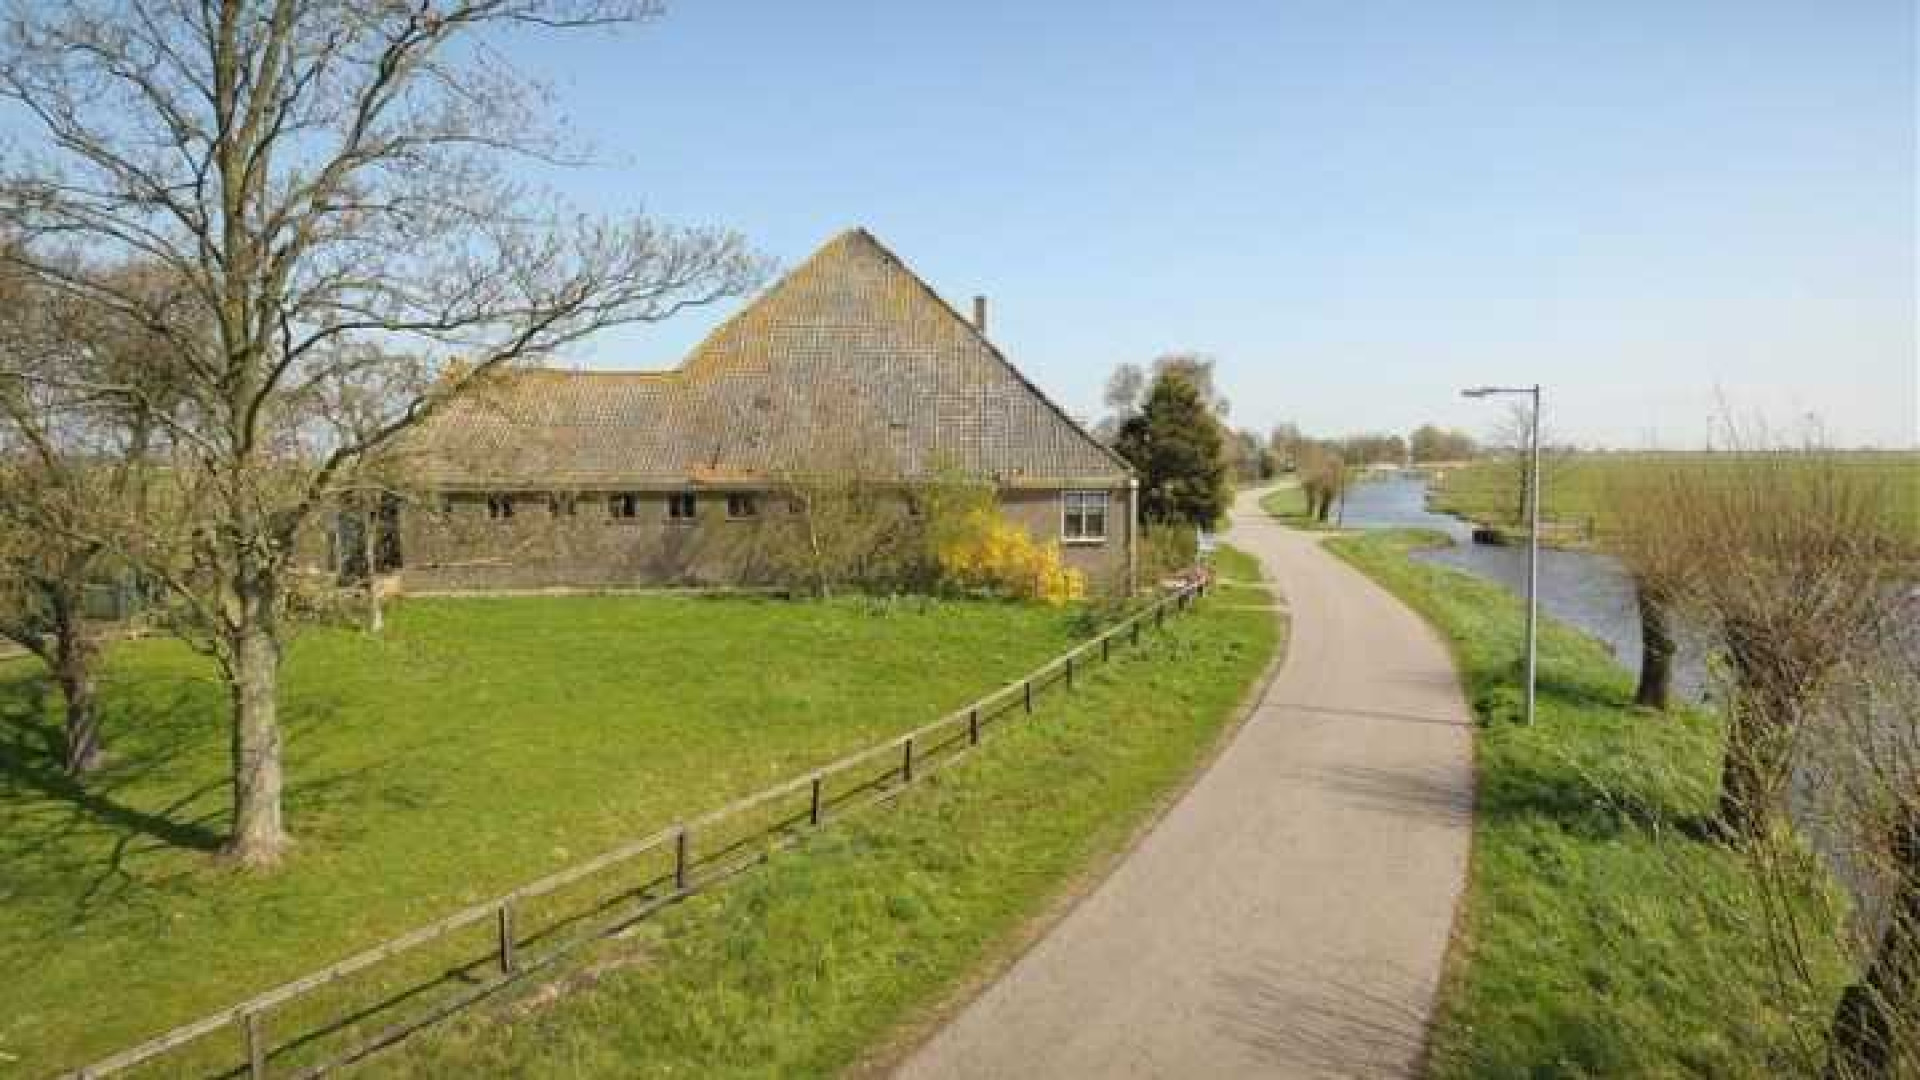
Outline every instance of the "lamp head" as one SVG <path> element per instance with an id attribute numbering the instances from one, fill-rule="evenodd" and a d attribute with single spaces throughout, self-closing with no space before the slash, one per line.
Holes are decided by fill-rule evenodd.
<path id="1" fill-rule="evenodd" d="M 1495 388 L 1489 387 L 1475 387 L 1461 390 L 1462 397 L 1473 399 L 1483 398 L 1491 396 L 1497 392 Z"/>

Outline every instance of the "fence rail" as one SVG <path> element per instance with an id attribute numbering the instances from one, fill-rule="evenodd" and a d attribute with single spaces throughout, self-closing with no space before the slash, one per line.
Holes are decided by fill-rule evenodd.
<path id="1" fill-rule="evenodd" d="M 479 903 L 64 1075 L 71 1080 L 94 1080 L 144 1065 L 230 1026 L 241 1029 L 240 1062 L 218 1074 L 263 1080 L 275 1055 L 352 1026 L 360 1017 L 339 1020 L 275 1046 L 267 1021 L 273 1010 L 456 932 L 491 922 L 494 927 L 489 955 L 461 963 L 429 981 L 428 988 L 464 975 L 469 985 L 422 1012 L 372 1033 L 331 1058 L 293 1070 L 286 1075 L 311 1077 L 357 1061 L 550 965 L 587 943 L 620 932 L 661 909 L 765 859 L 772 851 L 794 843 L 806 828 L 819 828 L 834 814 L 887 800 L 926 774 L 963 756 L 981 741 L 985 727 L 1017 708 L 1031 715 L 1037 694 L 1058 685 L 1070 690 L 1091 655 L 1107 662 L 1116 641 L 1139 645 L 1142 626 L 1162 627 L 1168 612 L 1184 612 L 1208 587 L 1203 578 L 1166 594 L 1104 632 L 966 706 L 912 730 Z M 596 898 L 589 913 L 568 917 L 539 935 L 520 932 L 519 916 L 526 904 L 652 853 L 670 857 L 670 869 L 645 884 Z M 805 791 L 806 806 L 699 856 L 697 843 L 725 823 Z M 567 926 L 631 900 L 640 901 L 614 917 L 566 936 L 539 953 L 525 948 Z M 881 771 L 835 795 L 832 782 L 875 766 Z M 474 980 L 468 973 L 486 964 L 495 969 L 490 977 Z"/>

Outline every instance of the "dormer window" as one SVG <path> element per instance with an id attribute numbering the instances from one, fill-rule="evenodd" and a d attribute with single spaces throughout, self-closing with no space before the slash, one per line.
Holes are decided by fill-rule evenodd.
<path id="1" fill-rule="evenodd" d="M 488 517 L 492 520 L 501 521 L 512 519 L 514 515 L 514 498 L 508 494 L 489 494 L 486 501 Z"/>
<path id="2" fill-rule="evenodd" d="M 670 521 L 691 522 L 695 519 L 697 511 L 696 495 L 691 492 L 672 493 L 668 499 L 668 517 Z"/>

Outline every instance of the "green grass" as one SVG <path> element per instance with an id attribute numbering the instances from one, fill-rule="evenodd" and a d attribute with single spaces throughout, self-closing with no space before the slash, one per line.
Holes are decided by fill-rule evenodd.
<path id="1" fill-rule="evenodd" d="M 1542 519 L 1585 535 L 1603 519 L 1608 488 L 1621 478 L 1643 470 L 1723 464 L 1741 461 L 1739 454 L 1651 453 L 1574 454 L 1543 470 Z M 1518 472 L 1511 462 L 1483 461 L 1438 472 L 1432 484 L 1430 505 L 1436 510 L 1498 527 L 1513 528 L 1519 525 Z M 1893 511 L 1909 522 L 1920 520 L 1920 454 L 1905 452 L 1842 452 L 1833 456 L 1848 467 L 1864 470 L 1884 480 Z"/>
<path id="2" fill-rule="evenodd" d="M 863 1061 L 933 1015 L 959 986 L 1011 956 L 1029 919 L 1070 888 L 1091 862 L 1117 849 L 1215 745 L 1239 702 L 1277 647 L 1278 624 L 1270 613 L 1240 607 L 1241 597 L 1171 621 L 1137 653 L 1122 651 L 1111 666 L 1091 666 L 1073 696 L 1049 695 L 1036 717 L 1004 727 L 977 752 L 880 809 L 837 823 L 744 877 L 662 914 L 635 939 L 608 943 L 596 958 L 599 976 L 559 997 L 499 1004 L 424 1034 L 367 1064 L 370 1075 L 414 1077 L 505 1075 L 766 1077 L 826 1075 Z M 1251 559 L 1223 547 L 1219 561 L 1223 575 L 1242 580 L 1258 577 Z"/>
<path id="3" fill-rule="evenodd" d="M 1810 940 L 1808 958 L 1820 992 L 1796 997 L 1777 988 L 1751 882 L 1735 854 L 1706 837 L 1723 736 L 1715 716 L 1697 711 L 1664 716 L 1632 708 L 1630 679 L 1597 643 L 1553 622 L 1544 626 L 1538 725 L 1520 726 L 1517 664 L 1523 623 L 1520 603 L 1505 590 L 1463 574 L 1413 561 L 1407 553 L 1438 535 L 1402 532 L 1340 538 L 1327 545 L 1426 616 L 1451 645 L 1478 720 L 1476 830 L 1469 888 L 1432 1038 L 1432 1074 L 1438 1077 L 1765 1076 L 1801 1074 L 1807 1064 L 1796 1032 L 1826 1016 L 1846 976 L 1846 959 Z"/>
<path id="4" fill-rule="evenodd" d="M 282 696 L 289 783 L 285 805 L 296 844 L 285 869 L 270 875 L 238 874 L 212 857 L 226 818 L 224 696 L 205 660 L 169 640 L 129 643 L 111 653 L 104 694 L 112 766 L 80 791 L 59 777 L 50 748 L 57 708 L 33 662 L 0 661 L 0 968 L 0 1074 L 37 1076 L 81 1064 L 457 909 L 942 714 L 1064 649 L 1073 638 L 1069 613 L 998 602 L 804 603 L 738 598 L 613 597 L 415 601 L 401 605 L 384 640 L 345 631 L 312 631 L 293 646 Z M 209 1041 L 231 1054 L 231 1034 Z"/>
<path id="5" fill-rule="evenodd" d="M 1315 519 L 1309 514 L 1306 494 L 1303 488 L 1296 484 L 1277 488 L 1261 499 L 1260 506 L 1267 513 L 1290 527 L 1311 530 L 1327 529 L 1331 527 Z"/>

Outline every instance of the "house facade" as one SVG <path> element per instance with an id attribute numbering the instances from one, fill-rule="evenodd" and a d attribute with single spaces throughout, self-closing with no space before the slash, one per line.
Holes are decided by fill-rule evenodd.
<path id="1" fill-rule="evenodd" d="M 1137 496 L 1132 470 L 1021 375 L 984 335 L 982 302 L 971 321 L 961 316 L 869 233 L 858 228 L 837 236 L 707 338 L 677 370 L 628 372 L 523 370 L 502 374 L 438 412 L 408 440 L 431 504 L 401 513 L 396 561 L 407 592 L 752 583 L 758 574 L 752 538 L 774 515 L 793 513 L 792 483 L 810 475 L 859 472 L 898 492 L 904 512 L 912 513 L 915 487 L 955 475 L 991 483 L 1003 512 L 1040 540 L 1059 542 L 1066 562 L 1094 580 L 1131 579 L 1137 544 Z"/>

